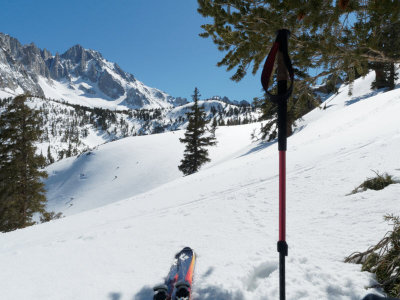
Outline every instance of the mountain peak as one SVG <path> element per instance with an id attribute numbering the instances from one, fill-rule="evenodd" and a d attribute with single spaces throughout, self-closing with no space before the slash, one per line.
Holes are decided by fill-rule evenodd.
<path id="1" fill-rule="evenodd" d="M 106 104 L 106 106 L 119 105 L 137 109 L 144 108 L 158 108 L 175 106 L 174 98 L 157 89 L 146 86 L 116 64 L 105 60 L 99 51 L 84 48 L 80 43 L 73 46 L 61 54 L 57 53 L 53 56 L 49 50 L 39 48 L 33 43 L 21 45 L 18 40 L 5 34 L 0 33 L 0 62 L 9 68 L 0 69 L 0 90 L 5 89 L 16 91 L 20 89 L 39 96 L 58 95 L 58 91 L 49 92 L 54 86 L 47 86 L 45 82 L 39 80 L 41 76 L 51 81 L 67 82 L 67 93 L 74 101 L 91 102 L 95 106 L 100 104 L 95 103 L 97 98 L 101 102 L 119 100 L 114 104 Z M 60 98 L 69 101 L 65 96 L 60 94 Z"/>
<path id="2" fill-rule="evenodd" d="M 61 56 L 62 58 L 71 60 L 76 63 L 80 62 L 81 60 L 85 58 L 85 50 L 81 45 L 77 44 L 70 48 L 64 53 Z"/>

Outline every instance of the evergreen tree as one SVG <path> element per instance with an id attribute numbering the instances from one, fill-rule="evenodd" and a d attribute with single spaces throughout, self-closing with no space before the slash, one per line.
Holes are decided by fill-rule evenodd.
<path id="1" fill-rule="evenodd" d="M 215 133 L 218 125 L 217 120 L 217 119 L 215 116 L 212 120 L 211 124 L 211 128 L 210 131 L 213 137 L 215 137 Z"/>
<path id="2" fill-rule="evenodd" d="M 214 21 L 201 26 L 204 31 L 199 36 L 206 38 L 211 38 L 216 45 L 225 55 L 217 64 L 235 72 L 231 79 L 238 82 L 247 74 L 249 67 L 254 75 L 262 64 L 276 36 L 276 30 L 286 28 L 291 31 L 289 51 L 293 62 L 296 81 L 294 95 L 288 102 L 288 135 L 294 121 L 317 105 L 318 100 L 310 87 L 316 83 L 318 78 L 330 78 L 329 85 L 330 90 L 335 91 L 337 82 L 342 78 L 351 83 L 357 78 L 366 74 L 371 69 L 375 70 L 376 79 L 373 87 L 385 87 L 394 88 L 396 77 L 394 64 L 400 62 L 400 1 L 382 0 L 348 1 L 326 1 L 304 0 L 300 1 L 250 0 L 198 0 L 198 12 L 203 16 Z M 264 119 L 275 120 L 275 109 L 268 104 L 261 104 L 264 108 Z M 264 137 L 272 138 L 274 134 L 274 123 L 269 121 L 263 132 Z M 309 69 L 321 68 L 323 71 L 311 75 Z"/>
<path id="3" fill-rule="evenodd" d="M 188 119 L 188 124 L 184 138 L 180 138 L 180 142 L 186 144 L 184 153 L 184 157 L 181 161 L 181 163 L 178 167 L 180 171 L 182 171 L 184 175 L 189 175 L 198 171 L 203 164 L 209 161 L 207 146 L 211 146 L 216 144 L 215 136 L 206 136 L 206 115 L 203 107 L 198 106 L 198 102 L 200 95 L 198 89 L 195 87 L 193 98 L 194 103 L 191 107 L 190 111 L 186 114 Z"/>
<path id="4" fill-rule="evenodd" d="M 365 1 L 365 5 L 360 10 L 356 11 L 357 20 L 355 23 L 352 31 L 348 30 L 348 42 L 353 45 L 352 50 L 356 59 L 362 62 L 366 69 L 371 69 L 375 71 L 375 80 L 372 85 L 372 88 L 386 88 L 393 89 L 395 84 L 394 63 L 399 62 L 400 58 L 400 42 L 398 38 L 400 31 L 400 1 Z"/>
<path id="5" fill-rule="evenodd" d="M 330 61 L 331 56 L 323 55 L 333 51 L 337 54 L 337 43 L 332 43 L 333 39 L 337 37 L 343 27 L 341 23 L 341 15 L 347 13 L 335 5 L 335 1 L 316 1 L 312 0 L 296 1 L 286 1 L 264 0 L 257 1 L 249 0 L 198 0 L 199 7 L 198 11 L 202 16 L 213 19 L 212 23 L 202 25 L 203 31 L 200 36 L 206 38 L 210 37 L 220 50 L 226 53 L 222 60 L 218 62 L 217 66 L 226 66 L 229 71 L 235 68 L 235 73 L 231 79 L 237 81 L 241 80 L 246 74 L 248 69 L 252 66 L 252 73 L 255 74 L 263 62 L 275 38 L 277 29 L 288 28 L 292 33 L 290 43 L 291 56 L 294 62 L 296 75 L 300 72 L 306 72 L 308 68 L 319 67 L 324 64 L 333 64 L 338 60 Z"/>
<path id="6" fill-rule="evenodd" d="M 26 104 L 27 95 L 22 95 L 16 97 L 1 115 L 0 124 L 0 231 L 9 231 L 28 226 L 34 224 L 32 218 L 35 213 L 42 215 L 46 212 L 45 207 L 46 199 L 45 195 L 44 184 L 41 179 L 47 177 L 47 173 L 40 170 L 40 166 L 44 166 L 44 157 L 36 154 L 35 150 L 34 142 L 39 140 L 42 132 L 40 129 L 40 120 L 37 112 L 29 108 Z"/>
<path id="7" fill-rule="evenodd" d="M 293 95 L 289 99 L 287 109 L 287 123 L 286 132 L 287 136 L 291 136 L 293 132 L 293 129 L 296 124 L 295 122 L 307 113 L 322 103 L 316 98 L 311 89 L 300 83 L 295 85 Z M 267 141 L 273 141 L 277 136 L 277 104 L 270 101 L 267 101 L 263 98 L 254 98 L 254 105 L 261 109 L 262 114 L 259 120 L 266 120 L 267 122 L 261 127 L 261 140 L 267 139 Z M 299 89 L 303 89 L 300 94 Z"/>
<path id="8" fill-rule="evenodd" d="M 204 17 L 213 19 L 213 23 L 201 25 L 204 31 L 199 35 L 206 38 L 210 37 L 220 50 L 225 52 L 223 59 L 218 62 L 217 66 L 226 66 L 228 70 L 237 69 L 231 79 L 239 81 L 246 75 L 248 68 L 252 66 L 252 73 L 255 74 L 264 60 L 275 38 L 276 30 L 286 28 L 291 31 L 290 44 L 290 54 L 294 63 L 296 77 L 302 77 L 302 81 L 314 83 L 317 78 L 331 74 L 338 75 L 345 75 L 350 83 L 358 76 L 366 74 L 372 63 L 400 63 L 400 41 L 397 37 L 400 33 L 400 1 L 385 0 L 379 1 L 374 0 L 354 1 L 317 1 L 313 0 L 289 1 L 262 0 L 258 1 L 248 0 L 198 0 L 199 7 L 198 12 Z M 304 76 L 309 68 L 324 68 L 322 73 L 311 76 Z"/>

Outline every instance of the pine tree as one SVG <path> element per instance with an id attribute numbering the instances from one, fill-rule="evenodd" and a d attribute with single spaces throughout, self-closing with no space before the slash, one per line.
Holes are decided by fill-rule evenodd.
<path id="1" fill-rule="evenodd" d="M 40 120 L 37 112 L 29 108 L 26 104 L 27 95 L 16 96 L 10 104 L 2 114 L 0 120 L 0 231 L 9 231 L 35 224 L 32 218 L 35 213 L 42 215 L 46 213 L 45 208 L 46 199 L 44 185 L 41 179 L 47 177 L 47 173 L 40 170 L 40 166 L 44 166 L 44 157 L 36 154 L 36 149 L 33 142 L 38 141 L 42 132 L 40 129 Z"/>
<path id="2" fill-rule="evenodd" d="M 305 0 L 301 1 L 249 0 L 198 0 L 198 12 L 210 22 L 201 26 L 204 31 L 199 36 L 206 38 L 211 38 L 219 50 L 224 52 L 225 56 L 216 64 L 221 67 L 225 66 L 228 71 L 235 70 L 232 80 L 240 81 L 250 69 L 254 75 L 262 65 L 275 38 L 277 29 L 285 28 L 290 30 L 289 51 L 293 62 L 296 81 L 293 95 L 288 104 L 288 126 L 287 131 L 289 135 L 296 120 L 319 104 L 319 100 L 310 88 L 321 78 L 330 78 L 328 87 L 330 91 L 336 91 L 336 83 L 342 79 L 351 84 L 356 78 L 366 75 L 370 69 L 375 70 L 376 78 L 373 87 L 378 88 L 387 87 L 393 90 L 396 80 L 395 63 L 400 63 L 400 1 L 378 1 L 374 0 L 356 1 L 341 0 L 337 1 L 323 1 Z M 274 124 L 276 117 L 276 109 L 264 97 L 262 106 L 265 120 L 269 120 L 262 131 L 262 136 L 270 140 L 276 137 L 276 128 Z M 321 72 L 310 74 L 309 69 L 323 68 Z"/>
<path id="3" fill-rule="evenodd" d="M 209 161 L 207 146 L 212 146 L 216 144 L 215 136 L 206 136 L 206 115 L 203 107 L 198 106 L 198 102 L 200 95 L 198 89 L 195 87 L 193 98 L 194 102 L 189 112 L 187 113 L 188 123 L 184 138 L 180 138 L 180 142 L 186 144 L 184 152 L 184 157 L 181 161 L 181 163 L 178 167 L 180 171 L 182 171 L 184 175 L 189 175 L 198 171 L 203 164 Z"/>
<path id="4" fill-rule="evenodd" d="M 215 116 L 212 120 L 211 124 L 211 128 L 210 131 L 213 137 L 215 137 L 216 130 L 218 125 L 216 117 Z"/>
<path id="5" fill-rule="evenodd" d="M 275 38 L 276 29 L 286 28 L 291 31 L 290 44 L 289 50 L 294 64 L 296 77 L 309 86 L 315 83 L 318 78 L 333 75 L 333 79 L 340 76 L 351 83 L 358 77 L 366 74 L 369 68 L 376 70 L 378 86 L 384 85 L 393 87 L 393 71 L 387 80 L 379 78 L 385 74 L 379 63 L 389 64 L 400 63 L 400 41 L 398 37 L 400 33 L 400 1 L 378 1 L 374 0 L 356 1 L 323 1 L 305 0 L 301 1 L 249 0 L 198 0 L 199 7 L 198 11 L 202 16 L 214 20 L 208 24 L 201 25 L 204 31 L 199 36 L 206 38 L 211 38 L 220 51 L 224 52 L 225 56 L 218 62 L 217 66 L 226 66 L 227 70 L 235 70 L 232 80 L 239 81 L 245 76 L 250 66 L 253 74 L 257 72 L 264 60 Z M 323 71 L 311 76 L 307 74 L 310 69 L 323 67 Z M 301 94 L 303 89 L 298 89 Z"/>
<path id="6" fill-rule="evenodd" d="M 393 89 L 395 84 L 394 68 L 394 63 L 399 62 L 400 58 L 400 42 L 398 38 L 400 31 L 400 1 L 366 1 L 365 6 L 357 12 L 357 20 L 354 25 L 354 30 L 348 34 L 350 43 L 356 46 L 357 51 L 356 55 L 356 59 L 361 61 L 364 60 L 364 65 L 375 71 L 375 80 L 372 85 L 372 88 L 386 88 Z"/>
<path id="7" fill-rule="evenodd" d="M 288 99 L 287 122 L 286 132 L 287 136 L 291 136 L 297 120 L 313 109 L 320 105 L 320 100 L 316 98 L 311 89 L 299 83 L 295 85 L 293 95 Z M 261 140 L 273 141 L 277 136 L 277 104 L 270 101 L 267 101 L 263 98 L 254 98 L 254 105 L 260 108 L 262 112 L 260 119 L 268 121 L 261 128 Z M 298 91 L 302 88 L 302 92 Z"/>

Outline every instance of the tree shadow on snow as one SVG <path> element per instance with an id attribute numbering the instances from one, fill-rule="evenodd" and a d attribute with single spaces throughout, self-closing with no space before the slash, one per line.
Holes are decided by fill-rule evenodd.
<path id="1" fill-rule="evenodd" d="M 149 287 L 150 286 L 145 286 L 137 293 L 136 294 L 132 299 L 135 300 L 152 300 L 154 295 L 153 288 Z"/>
<path id="2" fill-rule="evenodd" d="M 109 293 L 109 299 L 112 300 L 120 300 L 122 296 L 122 294 L 120 293 L 113 292 Z"/>
<path id="3" fill-rule="evenodd" d="M 366 99 L 379 94 L 388 91 L 385 89 L 379 89 L 379 90 L 371 92 L 365 95 L 358 97 L 356 97 L 352 99 L 345 102 L 345 105 L 348 106 L 349 106 L 358 102 Z"/>
<path id="4" fill-rule="evenodd" d="M 214 271 L 214 267 L 210 267 L 202 276 L 204 278 L 205 278 L 211 275 Z"/>
<path id="5" fill-rule="evenodd" d="M 240 157 L 246 156 L 253 153 L 258 152 L 271 146 L 272 145 L 277 143 L 277 140 L 276 140 L 269 142 L 263 141 L 259 142 L 255 147 L 251 149 L 247 152 L 239 156 Z"/>

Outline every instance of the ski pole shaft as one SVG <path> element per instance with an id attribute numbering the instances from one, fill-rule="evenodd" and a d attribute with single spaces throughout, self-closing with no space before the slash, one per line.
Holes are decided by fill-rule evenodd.
<path id="1" fill-rule="evenodd" d="M 279 161 L 279 241 L 286 241 L 286 161 L 287 139 L 287 101 L 278 101 L 278 139 Z M 278 83 L 278 95 L 286 93 L 287 87 L 287 80 L 279 80 Z"/>
<path id="2" fill-rule="evenodd" d="M 286 242 L 286 146 L 286 119 L 287 101 L 282 101 L 278 103 L 278 138 L 279 160 L 279 240 L 277 245 L 279 254 L 279 274 L 280 278 L 279 282 L 280 292 L 280 300 L 285 300 L 285 258 L 288 254 L 288 246 Z M 286 92 L 286 81 L 278 81 L 278 92 Z"/>

